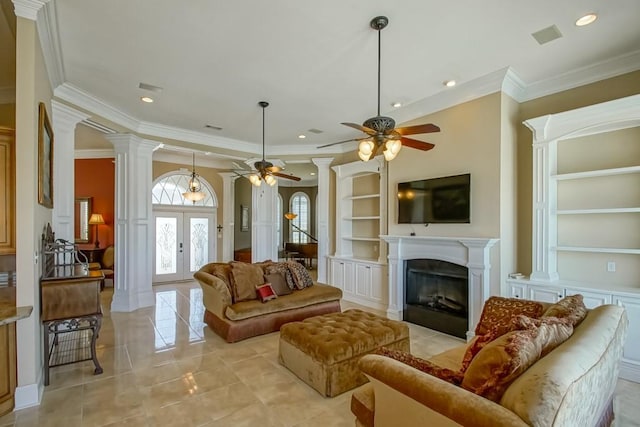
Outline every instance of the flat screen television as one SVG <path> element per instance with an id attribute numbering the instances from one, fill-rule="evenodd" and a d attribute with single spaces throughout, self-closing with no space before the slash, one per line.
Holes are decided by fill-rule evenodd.
<path id="1" fill-rule="evenodd" d="M 398 224 L 407 224 L 450 223 L 470 223 L 470 174 L 458 175 L 406 182 L 398 183 Z"/>

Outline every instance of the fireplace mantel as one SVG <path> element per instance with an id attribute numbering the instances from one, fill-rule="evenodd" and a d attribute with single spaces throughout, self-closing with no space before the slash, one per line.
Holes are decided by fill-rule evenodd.
<path id="1" fill-rule="evenodd" d="M 390 319 L 402 320 L 404 308 L 404 292 L 405 260 L 416 259 L 436 259 L 450 262 L 468 267 L 469 276 L 469 328 L 466 336 L 471 337 L 476 324 L 479 319 L 483 303 L 490 295 L 490 248 L 500 239 L 492 238 L 461 237 L 407 236 L 385 235 L 380 237 L 389 244 L 388 256 L 389 264 L 389 302 L 387 314 Z"/>

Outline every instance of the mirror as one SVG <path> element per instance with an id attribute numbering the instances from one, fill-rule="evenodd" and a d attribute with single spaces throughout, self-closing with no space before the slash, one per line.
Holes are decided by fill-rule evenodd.
<path id="1" fill-rule="evenodd" d="M 74 239 L 75 243 L 89 243 L 89 218 L 92 211 L 91 201 L 92 197 L 79 197 L 75 199 L 74 232 Z"/>

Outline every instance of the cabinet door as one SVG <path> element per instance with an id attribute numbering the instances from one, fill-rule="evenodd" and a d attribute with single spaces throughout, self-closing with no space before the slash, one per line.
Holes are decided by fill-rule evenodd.
<path id="1" fill-rule="evenodd" d="M 637 365 L 640 365 L 640 328 L 636 327 L 640 324 L 640 298 L 636 298 L 625 296 L 619 296 L 613 295 L 614 303 L 625 308 L 629 323 L 626 342 L 623 351 L 623 359 L 631 362 Z"/>
<path id="2" fill-rule="evenodd" d="M 612 297 L 610 294 L 580 290 L 576 290 L 569 288 L 565 288 L 565 295 L 572 295 L 579 294 L 583 295 L 583 301 L 586 307 L 590 309 L 606 304 L 612 304 Z"/>
<path id="3" fill-rule="evenodd" d="M 371 294 L 372 270 L 370 264 L 355 263 L 355 278 L 356 286 L 355 291 L 356 295 L 367 298 L 370 298 Z"/>
<path id="4" fill-rule="evenodd" d="M 554 303 L 558 301 L 564 297 L 564 288 L 548 287 L 533 285 L 529 285 L 529 299 L 542 302 Z"/>
<path id="5" fill-rule="evenodd" d="M 386 304 L 388 297 L 388 293 L 386 285 L 385 287 L 386 279 L 386 271 L 384 267 L 379 265 L 376 265 L 371 268 L 372 275 L 371 276 L 371 298 L 376 301 Z"/>
<path id="6" fill-rule="evenodd" d="M 522 299 L 526 299 L 527 297 L 527 286 L 523 284 L 515 283 L 508 283 L 509 289 L 509 297 L 513 298 Z"/>
<path id="7" fill-rule="evenodd" d="M 331 259 L 330 264 L 331 269 L 330 278 L 331 282 L 330 284 L 344 291 L 344 262 L 340 260 L 335 259 Z"/>
<path id="8" fill-rule="evenodd" d="M 345 293 L 353 295 L 355 293 L 354 272 L 354 263 L 350 261 L 342 261 L 344 266 L 343 267 L 343 273 L 344 271 L 343 278 L 344 288 L 343 290 Z"/>

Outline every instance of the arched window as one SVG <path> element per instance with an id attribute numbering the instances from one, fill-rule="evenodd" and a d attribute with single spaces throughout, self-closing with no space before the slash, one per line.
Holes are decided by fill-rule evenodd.
<path id="1" fill-rule="evenodd" d="M 152 204 L 159 205 L 213 207 L 217 207 L 217 200 L 215 194 L 209 184 L 201 176 L 200 179 L 202 186 L 201 191 L 205 193 L 205 198 L 195 203 L 184 198 L 182 194 L 188 190 L 188 182 L 191 177 L 191 173 L 186 170 L 181 170 L 168 173 L 158 178 L 152 189 Z"/>
<path id="2" fill-rule="evenodd" d="M 303 232 L 309 233 L 310 221 L 310 201 L 308 195 L 302 192 L 295 192 L 290 200 L 290 211 L 296 214 L 298 216 L 290 222 L 292 223 L 291 231 L 291 239 L 293 243 L 308 243 L 309 239 L 307 235 Z"/>

